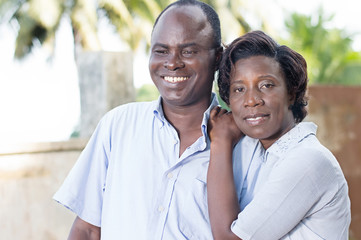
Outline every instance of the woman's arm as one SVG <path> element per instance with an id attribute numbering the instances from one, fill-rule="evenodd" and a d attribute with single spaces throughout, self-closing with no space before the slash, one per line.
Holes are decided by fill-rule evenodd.
<path id="1" fill-rule="evenodd" d="M 231 224 L 237 217 L 240 210 L 235 188 L 232 163 L 232 153 L 234 145 L 238 142 L 242 135 L 242 134 L 235 124 L 231 113 L 217 108 L 211 111 L 209 123 L 208 124 L 209 134 L 211 141 L 210 160 L 207 178 L 208 204 L 209 213 L 213 236 L 215 240 L 223 240 L 240 239 L 231 230 Z"/>
<path id="2" fill-rule="evenodd" d="M 95 226 L 86 222 L 77 216 L 73 224 L 69 235 L 68 240 L 100 240 L 100 227 Z"/>

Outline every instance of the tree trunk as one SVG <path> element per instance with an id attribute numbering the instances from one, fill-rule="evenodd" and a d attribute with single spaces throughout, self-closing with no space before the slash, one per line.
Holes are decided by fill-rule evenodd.
<path id="1" fill-rule="evenodd" d="M 79 137 L 86 138 L 90 137 L 100 119 L 106 112 L 119 105 L 130 102 L 135 101 L 135 90 L 133 82 L 133 57 L 131 52 L 110 52 L 98 51 L 94 52 L 90 51 L 85 51 L 77 53 L 76 61 L 78 69 L 81 105 L 81 112 L 79 130 Z"/>

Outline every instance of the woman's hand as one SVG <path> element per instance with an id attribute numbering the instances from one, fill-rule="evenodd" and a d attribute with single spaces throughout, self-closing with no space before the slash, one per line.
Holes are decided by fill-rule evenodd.
<path id="1" fill-rule="evenodd" d="M 211 140 L 210 153 L 210 158 L 207 176 L 207 191 L 208 207 L 212 232 L 214 239 L 239 239 L 231 230 L 231 224 L 236 219 L 240 209 L 236 192 L 233 174 L 233 149 L 235 145 L 243 135 L 236 125 L 231 112 L 227 112 L 227 110 L 217 107 L 211 110 L 208 126 L 208 132 Z"/>
<path id="2" fill-rule="evenodd" d="M 218 107 L 213 108 L 210 113 L 210 117 L 208 123 L 208 132 L 211 142 L 215 142 L 217 141 L 224 142 L 231 141 L 233 147 L 237 143 L 244 134 L 240 130 L 237 126 L 233 118 L 232 112 L 228 112 L 226 109 L 222 109 Z"/>

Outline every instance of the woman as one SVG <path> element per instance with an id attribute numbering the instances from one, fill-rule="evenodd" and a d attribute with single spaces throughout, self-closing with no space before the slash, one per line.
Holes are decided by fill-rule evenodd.
<path id="1" fill-rule="evenodd" d="M 316 124 L 302 122 L 307 113 L 305 96 L 308 78 L 306 62 L 301 55 L 287 47 L 278 45 L 273 39 L 260 31 L 248 33 L 232 42 L 225 50 L 221 62 L 218 82 L 221 98 L 231 107 L 232 113 L 217 108 L 212 111 L 209 122 L 209 133 L 211 141 L 211 158 L 208 171 L 207 182 L 209 213 L 214 238 L 223 240 L 232 239 L 312 239 L 348 239 L 348 230 L 350 222 L 350 204 L 347 184 L 339 164 L 330 151 L 320 144 L 316 137 Z M 239 204 L 232 170 L 232 150 L 236 143 L 242 144 L 242 151 L 248 151 L 251 162 L 241 187 L 241 200 Z M 245 159 L 233 159 L 233 161 L 245 161 Z M 239 142 L 243 132 L 246 136 Z"/>

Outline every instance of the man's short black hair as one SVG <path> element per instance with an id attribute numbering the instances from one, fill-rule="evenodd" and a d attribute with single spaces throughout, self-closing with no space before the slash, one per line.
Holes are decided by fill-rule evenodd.
<path id="1" fill-rule="evenodd" d="M 200 7 L 203 12 L 206 16 L 208 21 L 210 24 L 213 31 L 214 41 L 214 47 L 220 47 L 221 45 L 221 33 L 219 16 L 211 6 L 203 2 L 195 0 L 179 0 L 174 2 L 169 5 L 160 13 L 155 22 L 153 26 L 153 31 L 156 25 L 157 25 L 158 21 L 165 11 L 166 12 L 170 7 L 175 6 L 185 6 L 189 5 L 196 6 Z"/>

